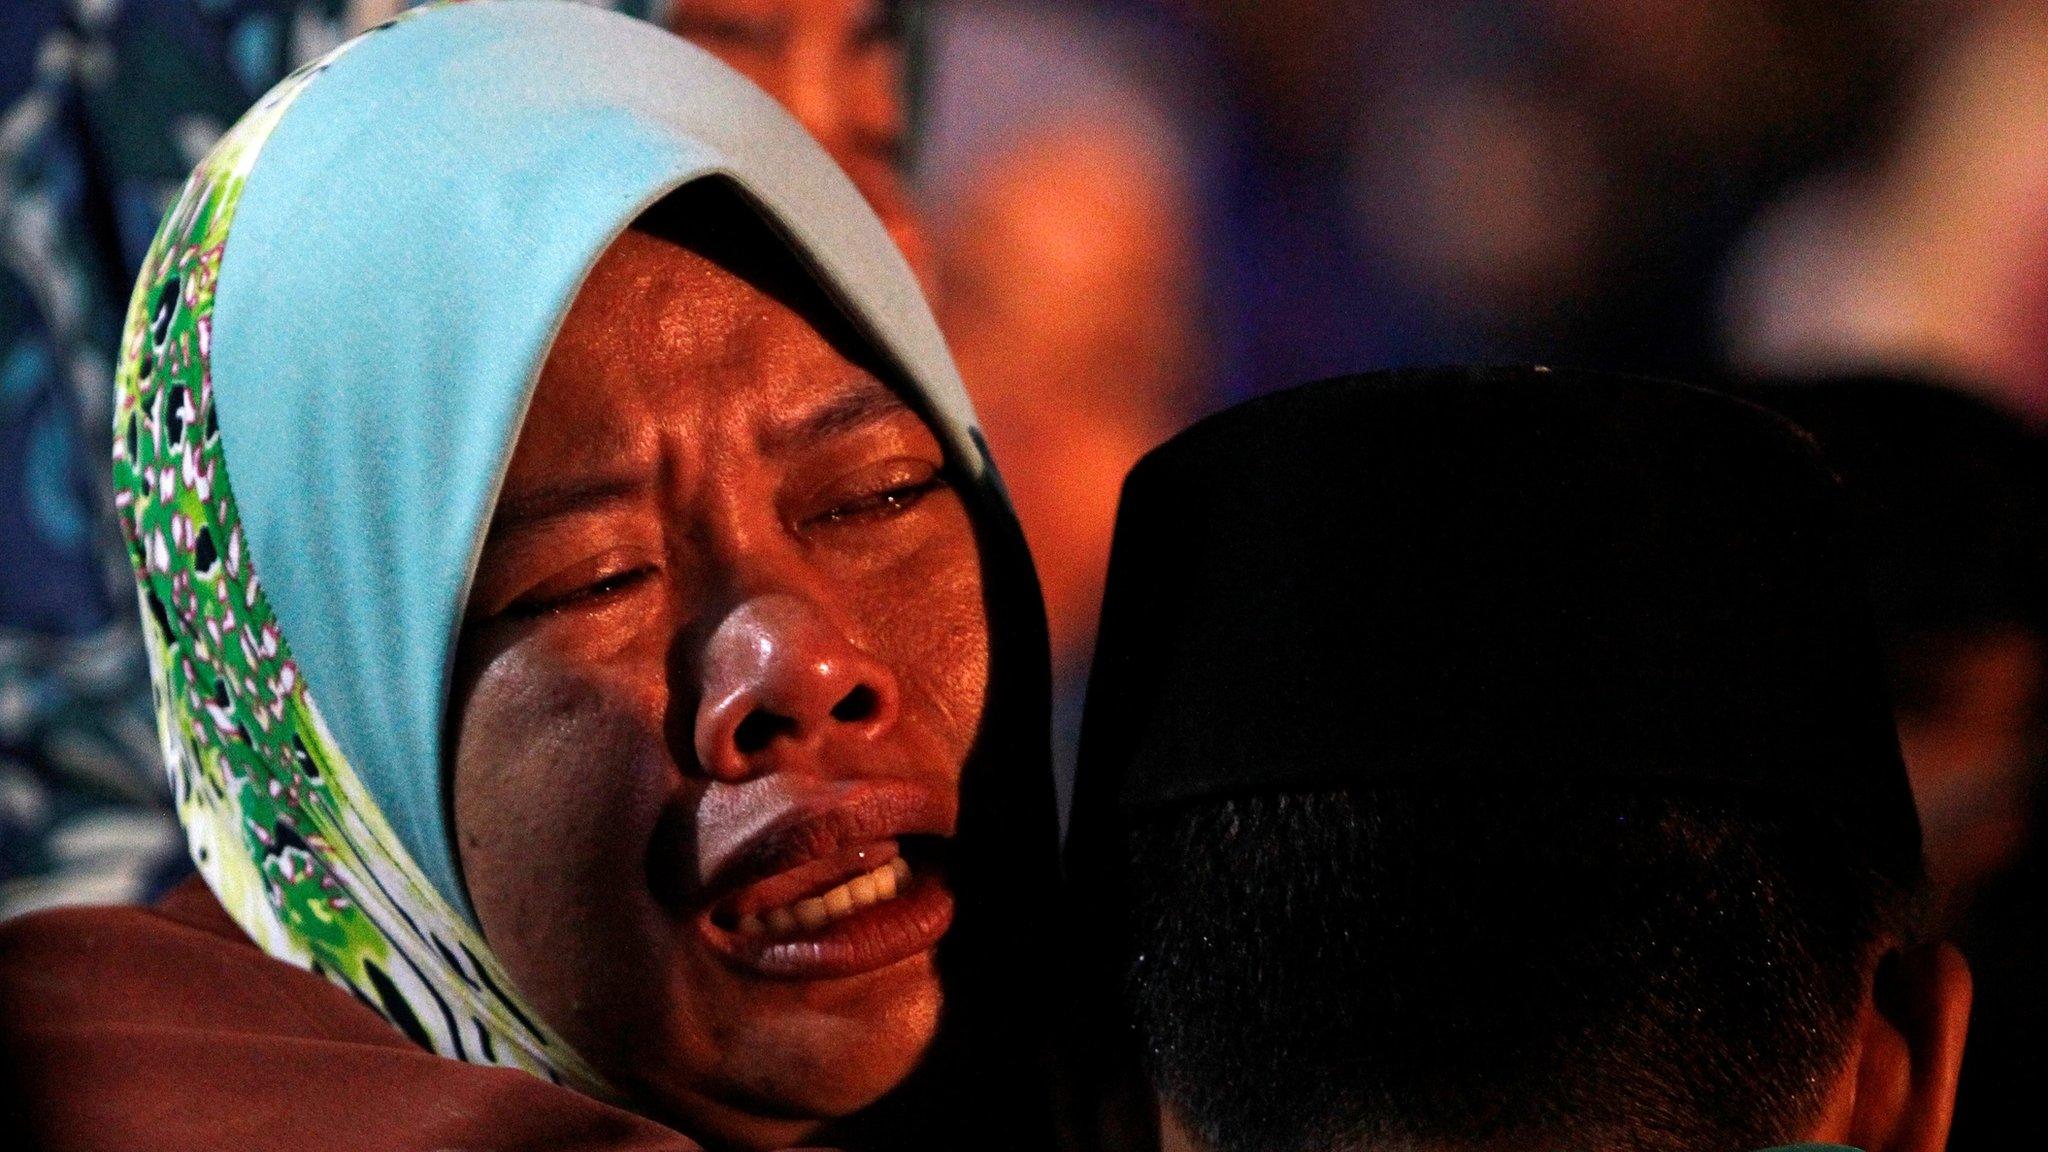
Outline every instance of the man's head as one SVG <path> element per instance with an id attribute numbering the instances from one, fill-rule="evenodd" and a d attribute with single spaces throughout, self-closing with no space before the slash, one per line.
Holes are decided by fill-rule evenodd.
<path id="1" fill-rule="evenodd" d="M 1223 1152 L 1373 1148 L 1742 1148 L 1808 1137 L 1903 1149 L 1941 1146 L 1967 1012 L 1968 978 L 1953 950 L 1920 947 L 1911 927 L 1920 878 L 1918 831 L 1884 696 L 1879 658 L 1838 493 L 1809 441 L 1763 409 L 1679 385 L 1540 370 L 1394 373 L 1309 386 L 1213 417 L 1146 458 L 1127 483 L 1077 784 L 1073 863 L 1123 964 L 1120 979 L 1171 1142 Z"/>
<path id="2" fill-rule="evenodd" d="M 540 1015 L 642 1107 L 723 1144 L 777 1147 L 872 1102 L 907 1076 L 935 1035 L 941 999 L 933 951 L 953 914 L 940 857 L 956 823 L 961 772 L 982 720 L 990 646 L 975 533 L 937 438 L 778 241 L 731 195 L 703 186 L 672 199 L 601 258 L 563 324 L 528 413 L 477 570 L 457 666 L 453 804 L 465 880 L 488 940 Z"/>

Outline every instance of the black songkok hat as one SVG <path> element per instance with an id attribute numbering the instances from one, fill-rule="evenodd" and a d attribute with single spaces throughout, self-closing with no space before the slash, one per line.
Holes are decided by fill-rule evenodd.
<path id="1" fill-rule="evenodd" d="M 1895 736 L 1861 568 L 1840 491 L 1809 438 L 1779 415 L 1724 395 L 1664 382 L 1537 368 L 1392 372 L 1330 380 L 1256 400 L 1205 420 L 1141 460 L 1125 484 L 1082 743 L 1073 846 L 1092 856 L 1105 832 L 1178 803 L 1226 795 L 1413 782 L 1490 788 L 1592 780 L 1782 798 L 1828 816 L 1897 877 L 1918 875 L 1919 828 Z"/>

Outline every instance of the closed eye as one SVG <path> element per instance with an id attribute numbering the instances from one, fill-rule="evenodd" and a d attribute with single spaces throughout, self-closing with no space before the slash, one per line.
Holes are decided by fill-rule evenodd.
<path id="1" fill-rule="evenodd" d="M 653 565 L 643 565 L 620 571 L 558 593 L 545 590 L 524 597 L 505 608 L 503 616 L 513 619 L 531 619 L 554 614 L 576 606 L 597 604 L 634 587 L 655 575 L 658 569 Z"/>
<path id="2" fill-rule="evenodd" d="M 860 495 L 836 505 L 812 519 L 813 524 L 831 526 L 892 517 L 911 510 L 935 491 L 948 486 L 949 482 L 943 472 L 934 472 L 922 479 L 895 485 L 873 492 Z"/>

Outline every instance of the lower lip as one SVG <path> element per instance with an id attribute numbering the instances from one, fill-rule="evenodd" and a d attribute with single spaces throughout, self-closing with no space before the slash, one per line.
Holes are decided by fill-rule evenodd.
<path id="1" fill-rule="evenodd" d="M 865 908 L 815 931 L 793 936 L 744 935 L 716 925 L 708 912 L 699 918 L 699 929 L 715 952 L 752 974 L 787 980 L 813 980 L 862 975 L 932 951 L 952 923 L 954 899 L 941 878 L 929 872 L 913 876 L 908 888 L 891 899 Z"/>

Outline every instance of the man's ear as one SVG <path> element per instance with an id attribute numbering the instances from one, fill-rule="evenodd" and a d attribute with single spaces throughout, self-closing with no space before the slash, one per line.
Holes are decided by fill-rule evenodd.
<path id="1" fill-rule="evenodd" d="M 1874 975 L 1871 1004 L 1862 1015 L 1848 1122 L 1840 1140 L 1868 1152 L 1943 1152 L 1950 1126 L 1972 999 L 1972 979 L 1962 954 L 1952 944 L 1940 943 L 1896 948 L 1881 959 Z"/>

